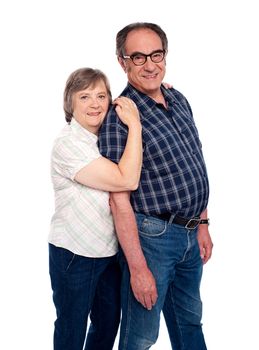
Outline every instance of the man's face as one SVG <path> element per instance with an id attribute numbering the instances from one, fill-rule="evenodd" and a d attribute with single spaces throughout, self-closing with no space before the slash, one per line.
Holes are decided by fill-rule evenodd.
<path id="1" fill-rule="evenodd" d="M 124 59 L 120 58 L 119 61 L 127 75 L 129 83 L 133 85 L 135 88 L 151 97 L 155 97 L 159 90 L 162 82 L 165 75 L 165 65 L 166 67 L 165 57 L 161 62 L 157 63 L 152 61 L 150 55 L 146 61 L 143 65 L 135 65 L 132 60 L 133 59 L 128 58 Z M 141 53 L 147 55 L 158 52 L 162 53 L 163 49 L 161 40 L 155 32 L 149 29 L 142 29 L 134 30 L 128 34 L 125 45 L 125 55 L 130 56 L 137 53 Z"/>

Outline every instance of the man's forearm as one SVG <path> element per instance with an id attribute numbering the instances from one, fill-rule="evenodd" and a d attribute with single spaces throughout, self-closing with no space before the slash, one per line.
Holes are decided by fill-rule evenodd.
<path id="1" fill-rule="evenodd" d="M 204 264 L 211 258 L 212 252 L 213 244 L 209 231 L 209 225 L 207 224 L 200 224 L 198 228 L 198 235 L 197 237 L 200 250 L 200 255 Z M 207 219 L 208 217 L 208 212 L 206 208 L 200 215 L 201 219 Z"/>
<path id="2" fill-rule="evenodd" d="M 110 202 L 116 230 L 119 242 L 122 248 L 127 260 L 130 271 L 146 267 L 146 261 L 141 248 L 137 226 L 135 216 L 129 200 L 129 192 L 120 192 L 118 193 L 112 193 L 110 197 Z"/>
<path id="3" fill-rule="evenodd" d="M 111 194 L 111 207 L 114 218 L 117 233 L 120 244 L 125 254 L 130 272 L 130 283 L 135 297 L 143 306 L 149 310 L 151 310 L 157 299 L 157 293 L 156 282 L 152 273 L 149 269 L 141 247 L 138 232 L 137 225 L 134 213 L 129 200 L 129 193 L 125 192 L 120 192 Z"/>

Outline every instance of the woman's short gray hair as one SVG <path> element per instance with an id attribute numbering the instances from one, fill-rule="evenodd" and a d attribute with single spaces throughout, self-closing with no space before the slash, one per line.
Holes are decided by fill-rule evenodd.
<path id="1" fill-rule="evenodd" d="M 97 82 L 102 81 L 104 82 L 111 103 L 112 97 L 109 80 L 103 72 L 97 69 L 87 68 L 81 68 L 71 73 L 67 80 L 64 92 L 63 106 L 65 114 L 65 118 L 68 123 L 70 123 L 73 116 L 73 104 L 72 98 L 75 93 L 82 90 L 86 89 L 90 86 L 95 86 Z"/>

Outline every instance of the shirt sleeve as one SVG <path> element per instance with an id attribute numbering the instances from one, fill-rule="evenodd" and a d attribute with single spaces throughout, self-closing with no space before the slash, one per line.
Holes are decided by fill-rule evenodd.
<path id="1" fill-rule="evenodd" d="M 100 157 L 102 155 L 92 149 L 85 143 L 79 140 L 74 140 L 70 138 L 62 138 L 57 140 L 53 148 L 51 161 L 53 170 L 61 175 L 74 181 L 74 178 L 77 172 L 87 165 L 92 161 Z"/>
<path id="2" fill-rule="evenodd" d="M 101 155 L 113 161 L 114 162 L 118 163 L 123 153 L 126 144 L 127 138 L 128 129 L 120 120 L 115 111 L 113 107 L 112 107 L 103 123 L 101 128 L 99 132 L 98 144 Z"/>

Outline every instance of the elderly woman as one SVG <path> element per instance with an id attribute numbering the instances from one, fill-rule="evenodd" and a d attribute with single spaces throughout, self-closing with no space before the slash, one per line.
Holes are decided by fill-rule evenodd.
<path id="1" fill-rule="evenodd" d="M 54 333 L 54 350 L 82 350 L 85 342 L 85 350 L 112 350 L 120 319 L 120 272 L 116 261 L 117 243 L 114 226 L 109 204 L 109 191 L 118 191 L 133 190 L 137 188 L 140 175 L 142 160 L 142 148 L 141 127 L 138 110 L 135 105 L 130 99 L 123 97 L 117 98 L 112 103 L 109 83 L 106 76 L 99 70 L 88 68 L 83 68 L 77 70 L 70 75 L 67 81 L 64 92 L 64 108 L 67 124 L 55 141 L 52 152 L 51 165 L 52 180 L 55 194 L 55 212 L 52 218 L 49 239 L 49 268 L 54 302 L 57 316 Z M 98 131 L 104 119 L 109 108 L 114 108 L 122 122 L 128 126 L 128 136 L 125 151 L 117 165 L 100 155 L 97 145 Z M 86 338 L 87 320 L 90 313 L 91 324 Z"/>

